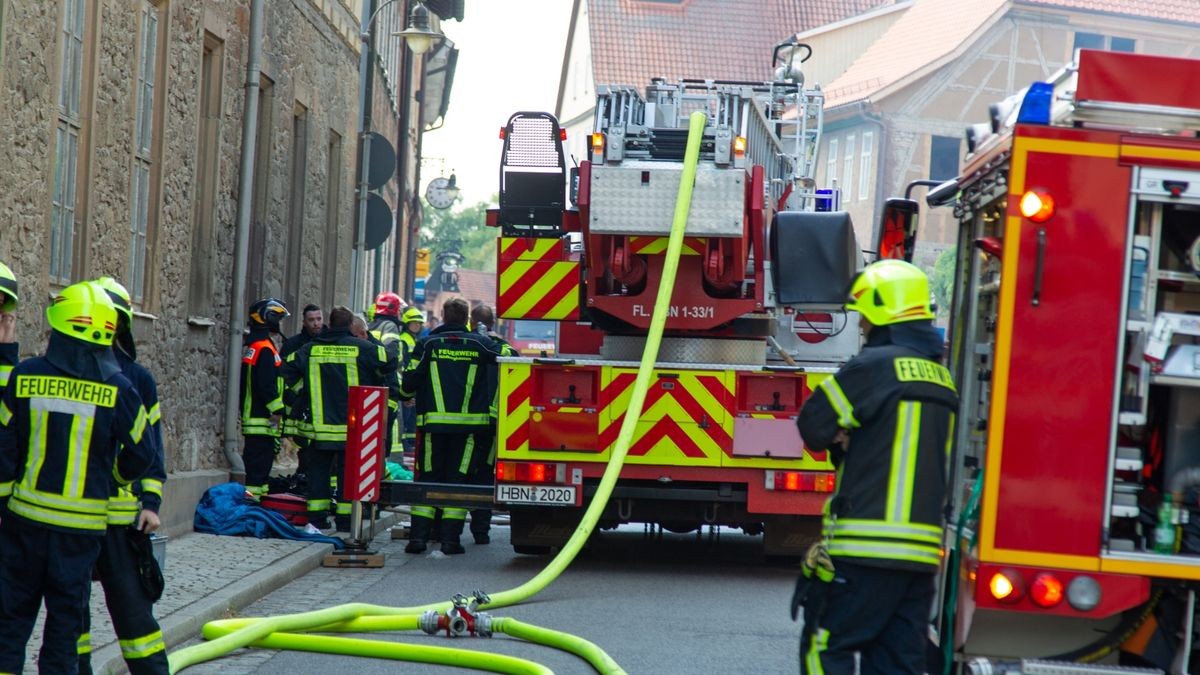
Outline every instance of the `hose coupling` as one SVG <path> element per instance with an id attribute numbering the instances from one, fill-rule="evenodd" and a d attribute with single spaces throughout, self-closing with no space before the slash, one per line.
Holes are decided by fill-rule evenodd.
<path id="1" fill-rule="evenodd" d="M 464 637 L 469 636 L 492 637 L 491 616 L 478 611 L 478 607 L 491 601 L 483 591 L 474 591 L 472 597 L 468 598 L 461 594 L 455 594 L 452 599 L 452 607 L 443 614 L 431 609 L 420 616 L 418 624 L 423 631 L 432 636 L 444 630 L 448 637 Z"/>

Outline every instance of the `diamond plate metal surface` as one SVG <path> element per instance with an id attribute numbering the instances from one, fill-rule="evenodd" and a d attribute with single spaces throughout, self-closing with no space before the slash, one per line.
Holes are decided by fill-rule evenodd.
<path id="1" fill-rule="evenodd" d="M 590 225 L 591 232 L 599 234 L 652 235 L 669 236 L 682 169 L 679 165 L 658 162 L 628 161 L 618 166 L 592 166 Z M 745 187 L 745 172 L 739 169 L 721 169 L 703 165 L 698 168 L 686 232 L 690 236 L 715 236 L 742 237 Z"/>
<path id="2" fill-rule="evenodd" d="M 657 361 L 677 363 L 715 363 L 729 365 L 761 365 L 765 364 L 767 345 L 761 340 L 676 338 L 668 337 L 662 339 Z M 636 361 L 640 360 L 647 340 L 643 337 L 610 335 L 605 337 L 601 350 L 602 358 L 615 360 Z"/>

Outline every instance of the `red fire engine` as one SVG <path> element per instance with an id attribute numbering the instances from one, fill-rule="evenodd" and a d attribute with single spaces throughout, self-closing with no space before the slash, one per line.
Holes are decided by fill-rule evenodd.
<path id="1" fill-rule="evenodd" d="M 952 504 L 939 626 L 944 654 L 972 673 L 1093 672 L 1047 661 L 1118 662 L 1179 672 L 1200 672 L 1192 655 L 1196 588 L 1200 565 L 1200 353 L 1194 336 L 1200 333 L 1200 61 L 1083 50 L 1074 65 L 991 110 L 992 122 L 967 131 L 969 154 L 961 177 L 929 193 L 930 205 L 952 204 L 959 227 L 955 291 L 950 328 L 950 360 L 962 400 L 951 472 Z M 889 199 L 883 228 L 885 248 L 914 234 L 916 202 Z"/>
<path id="2" fill-rule="evenodd" d="M 821 124 L 822 92 L 805 88 L 797 68 L 785 64 L 772 82 L 654 81 L 643 90 L 622 86 L 600 86 L 588 159 L 568 172 L 558 122 L 546 113 L 515 113 L 504 129 L 499 208 L 489 214 L 489 223 L 500 227 L 497 308 L 504 319 L 559 321 L 558 354 L 553 358 L 529 357 L 501 359 L 495 501 L 510 508 L 513 545 L 518 552 L 543 552 L 567 540 L 600 479 L 623 420 L 663 266 L 691 111 L 709 112 L 680 267 L 658 365 L 632 448 L 600 526 L 607 529 L 628 522 L 654 523 L 677 533 L 729 525 L 763 537 L 768 554 L 800 553 L 819 529 L 817 517 L 835 479 L 825 454 L 807 451 L 795 428 L 795 415 L 814 385 L 859 350 L 857 320 L 840 309 L 846 286 L 863 262 L 847 214 L 831 210 L 837 195 L 818 196 L 812 177 Z M 776 51 L 808 57 L 806 45 L 781 45 Z"/>

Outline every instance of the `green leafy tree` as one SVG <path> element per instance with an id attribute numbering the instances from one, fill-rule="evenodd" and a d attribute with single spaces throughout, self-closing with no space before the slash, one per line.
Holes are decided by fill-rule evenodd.
<path id="1" fill-rule="evenodd" d="M 424 203 L 424 223 L 420 233 L 420 245 L 431 249 L 433 260 L 439 253 L 457 249 L 463 256 L 462 266 L 466 269 L 486 271 L 496 271 L 496 241 L 500 230 L 486 226 L 486 212 L 490 202 L 483 201 L 458 210 L 434 208 Z M 494 196 L 491 203 L 497 202 Z"/>
<path id="2" fill-rule="evenodd" d="M 953 298 L 954 276 L 957 254 L 957 247 L 951 247 L 944 250 L 936 259 L 930 277 L 931 290 L 938 307 L 938 314 L 943 317 L 949 313 Z"/>

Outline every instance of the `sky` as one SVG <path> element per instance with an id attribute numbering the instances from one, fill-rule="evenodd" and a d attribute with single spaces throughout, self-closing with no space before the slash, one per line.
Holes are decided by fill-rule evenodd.
<path id="1" fill-rule="evenodd" d="M 523 110 L 554 111 L 570 16 L 572 0 L 467 0 L 463 22 L 443 21 L 442 30 L 453 41 L 459 52 L 445 125 L 424 135 L 421 194 L 431 179 L 454 172 L 462 196 L 454 211 L 491 198 L 498 190 L 498 167 L 501 145 L 498 133 L 513 111 Z"/>

